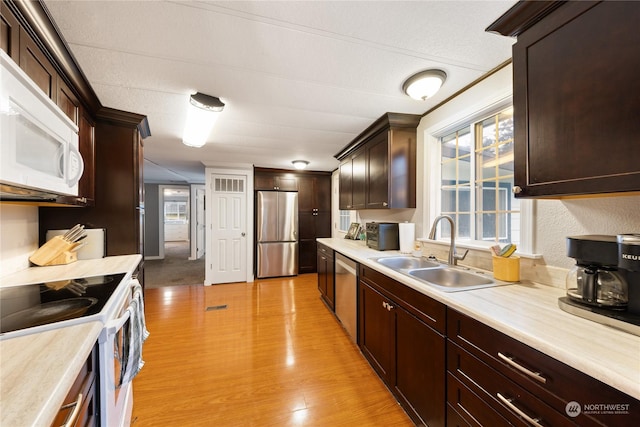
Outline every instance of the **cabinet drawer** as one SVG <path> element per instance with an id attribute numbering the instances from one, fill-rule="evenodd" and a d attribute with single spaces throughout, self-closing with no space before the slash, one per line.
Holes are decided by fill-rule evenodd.
<path id="1" fill-rule="evenodd" d="M 472 424 L 468 422 L 461 416 L 456 411 L 451 405 L 447 404 L 446 413 L 446 418 L 447 422 L 446 423 L 447 427 L 472 427 L 478 424 Z"/>
<path id="2" fill-rule="evenodd" d="M 334 257 L 334 253 L 333 249 L 332 249 L 327 246 L 323 244 L 318 242 L 317 245 L 317 251 L 322 253 L 325 256 L 332 258 Z"/>
<path id="3" fill-rule="evenodd" d="M 447 347 L 447 369 L 452 374 L 462 383 L 487 402 L 505 418 L 515 425 L 529 425 L 523 421 L 523 416 L 517 412 L 523 413 L 542 426 L 573 426 L 574 422 L 565 415 L 556 411 L 531 394 L 472 355 L 449 340 Z M 581 425 L 594 425 L 592 421 L 580 416 L 574 419 Z"/>
<path id="4" fill-rule="evenodd" d="M 448 412 L 454 411 L 460 419 L 467 423 L 467 425 L 481 427 L 491 427 L 512 426 L 509 422 L 493 409 L 480 397 L 471 390 L 450 373 L 447 373 L 447 390 Z M 447 426 L 457 425 L 451 419 L 447 419 Z"/>
<path id="5" fill-rule="evenodd" d="M 362 265 L 360 267 L 360 279 L 371 285 L 383 294 L 399 303 L 408 311 L 437 331 L 444 334 L 446 329 L 446 306 L 439 302 L 403 284 L 392 279 L 377 271 Z"/>
<path id="6" fill-rule="evenodd" d="M 587 416 L 610 425 L 618 425 L 622 422 L 640 426 L 640 402 L 633 398 L 577 370 L 554 359 L 467 316 L 450 309 L 448 313 L 447 335 L 449 339 L 474 356 L 547 404 L 559 413 L 564 414 L 568 403 L 576 402 L 582 405 L 597 404 L 628 405 L 628 414 L 604 414 L 593 411 Z"/>
<path id="7" fill-rule="evenodd" d="M 75 381 L 64 400 L 62 406 L 51 427 L 65 425 L 75 410 L 78 413 L 73 417 L 77 420 L 71 425 L 76 426 L 91 426 L 96 424 L 94 422 L 96 410 L 96 395 L 95 391 L 96 383 L 96 360 L 97 354 L 95 349 L 88 357 L 77 376 Z"/>

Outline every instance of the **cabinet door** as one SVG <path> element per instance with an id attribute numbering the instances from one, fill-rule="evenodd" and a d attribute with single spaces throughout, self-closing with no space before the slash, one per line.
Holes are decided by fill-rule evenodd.
<path id="1" fill-rule="evenodd" d="M 352 206 L 352 180 L 353 168 L 352 161 L 353 160 L 349 159 L 341 163 L 339 167 L 339 209 L 344 210 L 349 210 L 353 209 Z"/>
<path id="2" fill-rule="evenodd" d="M 279 191 L 298 191 L 298 184 L 296 176 L 281 175 L 283 176 L 278 176 L 276 180 Z"/>
<path id="3" fill-rule="evenodd" d="M 322 296 L 326 296 L 327 292 L 327 255 L 319 247 L 317 253 L 317 270 L 318 284 L 318 288 Z"/>
<path id="4" fill-rule="evenodd" d="M 334 279 L 334 260 L 330 253 L 332 251 L 319 246 L 317 253 L 318 288 L 323 299 L 332 310 L 334 309 L 335 294 Z"/>
<path id="5" fill-rule="evenodd" d="M 334 257 L 330 255 L 334 253 L 331 250 L 329 256 L 327 256 L 326 265 L 326 293 L 327 301 L 331 309 L 335 309 L 335 280 L 334 271 L 335 273 Z"/>
<path id="6" fill-rule="evenodd" d="M 79 119 L 79 150 L 84 162 L 84 172 L 79 182 L 78 197 L 84 198 L 86 205 L 93 205 L 95 198 L 95 171 L 96 167 L 95 150 L 95 127 L 93 122 L 83 109 Z"/>
<path id="7" fill-rule="evenodd" d="M 315 273 L 317 270 L 317 259 L 316 254 L 317 248 L 316 239 L 300 239 L 298 243 L 298 274 Z"/>
<path id="8" fill-rule="evenodd" d="M 395 314 L 395 304 L 365 283 L 360 280 L 359 320 L 360 330 L 359 337 L 361 350 L 372 366 L 389 387 L 393 387 L 395 380 Z"/>
<path id="9" fill-rule="evenodd" d="M 298 191 L 297 177 L 291 174 L 276 172 L 269 172 L 257 171 L 254 175 L 254 190 L 266 190 L 289 191 Z"/>
<path id="10" fill-rule="evenodd" d="M 640 33 L 637 22 L 640 11 L 640 2 L 567 2 L 519 36 L 513 50 L 515 129 L 515 182 L 517 195 L 527 197 L 634 191 L 640 190 L 640 147 L 636 141 L 640 132 L 640 121 L 637 114 L 640 109 L 640 80 L 637 73 L 640 68 Z"/>
<path id="11" fill-rule="evenodd" d="M 397 395 L 409 405 L 404 405 L 412 419 L 418 424 L 423 423 L 431 427 L 444 426 L 446 405 L 445 386 L 446 377 L 445 354 L 446 339 L 424 323 L 400 307 L 396 307 L 396 379 L 395 386 Z"/>
<path id="12" fill-rule="evenodd" d="M 56 103 L 66 115 L 68 117 L 77 125 L 79 124 L 79 119 L 80 103 L 78 99 L 65 82 L 58 76 Z"/>
<path id="13" fill-rule="evenodd" d="M 20 27 L 20 58 L 19 65 L 40 89 L 51 99 L 55 101 L 57 98 L 57 82 L 58 78 L 54 67 L 32 39 L 28 35 L 24 29 Z"/>
<path id="14" fill-rule="evenodd" d="M 352 205 L 351 209 L 364 209 L 366 206 L 366 195 L 367 173 L 367 154 L 366 150 L 362 149 L 353 156 L 352 161 Z"/>
<path id="15" fill-rule="evenodd" d="M 1 1 L 0 6 L 0 49 L 4 50 L 16 63 L 19 63 L 19 48 L 20 26 L 14 14 L 10 11 L 5 3 Z"/>
<path id="16" fill-rule="evenodd" d="M 323 211 L 330 212 L 331 210 L 331 175 L 327 174 L 326 176 L 319 176 L 314 178 L 314 208 L 316 208 L 318 213 Z"/>
<path id="17" fill-rule="evenodd" d="M 299 212 L 313 212 L 316 207 L 315 186 L 316 178 L 311 176 L 299 176 L 297 180 L 298 188 L 298 208 Z"/>
<path id="18" fill-rule="evenodd" d="M 254 176 L 254 186 L 256 191 L 263 190 L 277 190 L 277 185 L 275 181 L 275 176 L 271 174 L 264 173 L 260 173 L 256 172 Z"/>
<path id="19" fill-rule="evenodd" d="M 389 148 L 388 136 L 388 132 L 383 132 L 375 136 L 372 141 L 368 143 L 368 158 L 367 162 L 368 166 L 366 190 L 367 189 L 366 207 L 369 209 L 382 208 L 387 208 L 389 204 L 389 156 L 388 152 Z"/>

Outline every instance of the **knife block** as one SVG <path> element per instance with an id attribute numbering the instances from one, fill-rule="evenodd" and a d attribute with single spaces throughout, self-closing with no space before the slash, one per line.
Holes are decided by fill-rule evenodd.
<path id="1" fill-rule="evenodd" d="M 43 266 L 67 264 L 77 261 L 77 253 L 69 250 L 75 244 L 64 239 L 61 236 L 55 236 L 39 248 L 29 259 L 32 263 L 39 266 Z"/>

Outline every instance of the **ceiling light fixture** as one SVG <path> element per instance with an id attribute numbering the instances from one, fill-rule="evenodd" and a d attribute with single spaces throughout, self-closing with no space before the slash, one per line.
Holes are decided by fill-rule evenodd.
<path id="1" fill-rule="evenodd" d="M 305 169 L 309 162 L 305 160 L 293 160 L 292 163 L 296 169 L 300 170 Z"/>
<path id="2" fill-rule="evenodd" d="M 403 85 L 403 91 L 412 98 L 418 100 L 424 100 L 435 95 L 446 80 L 447 75 L 444 71 L 436 69 L 432 69 L 419 72 L 408 78 Z"/>
<path id="3" fill-rule="evenodd" d="M 187 113 L 187 119 L 184 130 L 182 141 L 184 145 L 195 147 L 201 147 L 205 144 L 218 117 L 219 113 L 223 111 L 225 104 L 218 98 L 198 92 L 197 94 L 191 95 Z"/>

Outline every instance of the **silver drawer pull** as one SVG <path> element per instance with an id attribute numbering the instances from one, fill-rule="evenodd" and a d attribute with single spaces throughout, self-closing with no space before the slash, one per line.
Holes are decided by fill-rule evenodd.
<path id="1" fill-rule="evenodd" d="M 83 397 L 82 393 L 79 393 L 76 401 L 61 407 L 62 410 L 67 409 L 74 408 L 72 412 L 68 416 L 63 426 L 61 427 L 70 427 L 75 425 L 82 406 Z"/>
<path id="2" fill-rule="evenodd" d="M 539 382 L 546 385 L 547 379 L 542 376 L 539 372 L 534 372 L 519 364 L 511 357 L 507 356 L 500 352 L 498 352 L 498 357 L 511 366 L 516 369 Z"/>
<path id="3" fill-rule="evenodd" d="M 532 418 L 517 407 L 512 403 L 514 399 L 509 399 L 505 397 L 501 394 L 497 393 L 497 397 L 510 409 L 529 423 L 534 426 L 539 427 L 544 427 L 540 422 L 540 418 Z"/>

